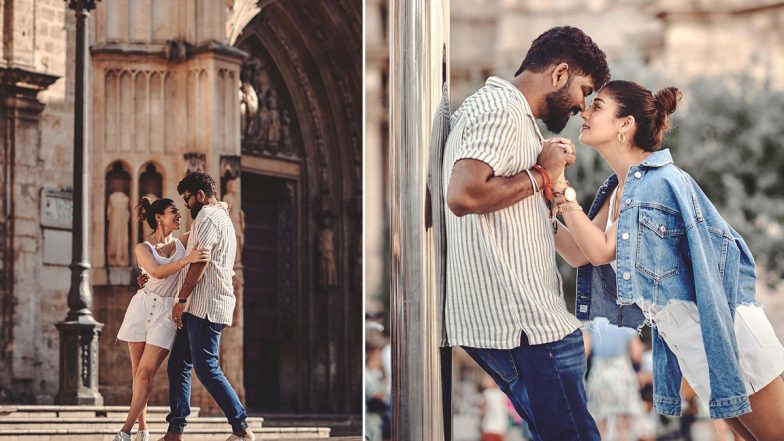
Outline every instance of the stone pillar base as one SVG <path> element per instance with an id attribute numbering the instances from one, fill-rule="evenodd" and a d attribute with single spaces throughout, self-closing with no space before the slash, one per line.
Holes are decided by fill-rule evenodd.
<path id="1" fill-rule="evenodd" d="M 59 389 L 55 399 L 55 404 L 66 405 L 103 405 L 103 398 L 98 389 L 98 346 L 103 324 L 96 321 L 89 316 L 82 316 L 78 320 L 61 322 L 55 325 L 60 334 L 60 348 Z"/>

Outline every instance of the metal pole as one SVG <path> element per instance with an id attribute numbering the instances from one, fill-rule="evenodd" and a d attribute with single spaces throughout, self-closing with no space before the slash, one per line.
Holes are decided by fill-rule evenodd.
<path id="1" fill-rule="evenodd" d="M 443 47 L 448 42 L 449 26 L 449 0 L 389 0 L 390 80 L 390 229 L 392 245 L 391 290 L 393 439 L 399 441 L 420 441 L 443 440 L 444 434 L 441 396 L 438 314 L 437 299 L 433 289 L 435 279 L 432 262 L 432 245 L 425 232 L 425 203 L 427 168 L 432 120 L 440 101 Z"/>
<path id="2" fill-rule="evenodd" d="M 96 7 L 96 0 L 66 0 L 70 9 L 75 10 L 76 22 L 75 95 L 74 110 L 74 161 L 72 262 L 70 266 L 72 274 L 68 300 L 69 309 L 64 321 L 55 325 L 60 333 L 60 356 L 59 389 L 55 399 L 58 404 L 79 404 L 102 405 L 104 400 L 98 390 L 98 340 L 103 324 L 94 320 L 92 313 L 92 290 L 90 284 L 89 241 L 90 205 L 90 151 L 88 118 L 84 117 L 88 103 L 85 91 L 85 84 L 88 78 L 88 55 L 87 28 L 89 13 Z"/>

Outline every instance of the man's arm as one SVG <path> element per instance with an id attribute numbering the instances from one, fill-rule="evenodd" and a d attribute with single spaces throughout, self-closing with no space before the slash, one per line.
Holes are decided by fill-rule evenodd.
<path id="1" fill-rule="evenodd" d="M 205 272 L 208 262 L 196 262 L 191 264 L 189 268 L 179 294 L 179 298 L 187 299 L 191 294 L 196 285 Z"/>
<path id="2" fill-rule="evenodd" d="M 463 216 L 469 214 L 483 214 L 499 210 L 508 207 L 535 193 L 528 176 L 525 171 L 509 177 L 496 176 L 494 170 L 485 162 L 474 159 L 460 159 L 455 164 L 453 168 L 447 191 L 447 205 L 456 216 Z M 544 141 L 538 162 L 549 176 L 551 181 L 562 175 L 564 166 L 574 164 L 575 158 L 571 146 L 563 137 Z M 544 185 L 544 178 L 538 171 L 530 170 L 536 181 L 536 185 L 541 189 Z"/>
<path id="3" fill-rule="evenodd" d="M 461 159 L 454 164 L 447 192 L 447 204 L 449 208 L 455 215 L 460 217 L 469 214 L 481 214 L 496 211 L 512 205 L 534 193 L 530 180 L 526 172 L 519 173 L 510 177 L 503 177 L 495 176 L 493 169 L 484 162 L 473 159 Z M 540 189 L 544 184 L 544 179 L 537 171 L 531 171 Z"/>

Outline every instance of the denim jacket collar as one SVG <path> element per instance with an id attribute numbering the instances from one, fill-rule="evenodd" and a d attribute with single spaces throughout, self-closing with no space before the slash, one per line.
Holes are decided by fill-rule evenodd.
<path id="1" fill-rule="evenodd" d="M 652 168 L 656 168 L 661 167 L 668 164 L 673 163 L 673 159 L 669 149 L 664 149 L 657 151 L 653 152 L 646 160 L 639 164 L 639 167 Z"/>

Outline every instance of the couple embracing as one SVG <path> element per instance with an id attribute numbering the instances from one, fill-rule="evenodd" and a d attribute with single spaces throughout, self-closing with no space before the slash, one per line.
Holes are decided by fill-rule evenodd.
<path id="1" fill-rule="evenodd" d="M 191 230 L 177 238 L 172 235 L 180 226 L 180 213 L 172 199 L 142 200 L 139 206 L 140 221 L 145 221 L 154 232 L 135 248 L 137 261 L 146 277 L 141 277 L 141 287 L 131 300 L 116 338 L 128 342 L 133 376 L 133 393 L 127 420 L 113 441 L 129 441 L 131 432 L 138 419 L 139 426 L 135 441 L 150 440 L 146 420 L 146 410 L 155 374 L 168 354 L 169 399 L 171 411 L 166 419 L 169 424 L 166 435 L 158 441 L 180 441 L 190 410 L 191 368 L 226 416 L 233 432 L 226 441 L 253 440 L 255 436 L 248 427 L 245 409 L 219 366 L 219 343 L 222 330 L 231 324 L 235 301 L 232 280 L 237 242 L 227 205 L 217 199 L 216 181 L 209 175 L 197 170 L 179 181 L 177 191 L 183 198 L 193 220 Z"/>
<path id="2" fill-rule="evenodd" d="M 611 81 L 604 53 L 579 28 L 558 26 L 535 38 L 512 82 L 493 76 L 452 115 L 443 166 L 448 251 L 445 322 L 448 345 L 462 347 L 497 382 L 531 430 L 535 440 L 599 440 L 599 430 L 587 407 L 584 383 L 586 358 L 580 322 L 604 316 L 613 324 L 639 329 L 645 324 L 653 327 L 654 411 L 664 415 L 680 415 L 682 378 L 709 407 L 711 417 L 724 419 L 737 436 L 747 440 L 784 440 L 784 351 L 755 296 L 755 262 L 743 239 L 719 214 L 694 180 L 676 165 L 661 140 L 682 94 L 672 86 L 654 93 L 631 81 Z M 579 142 L 596 150 L 614 172 L 599 189 L 587 215 L 577 201 L 577 190 L 565 180 L 565 168 L 575 163 L 575 145 L 566 138 L 543 139 L 534 121 L 540 118 L 553 133 L 561 132 L 570 117 L 579 113 L 583 121 Z M 555 257 L 557 251 L 577 272 L 576 317 L 567 311 Z M 590 107 L 584 100 L 598 89 Z"/>

